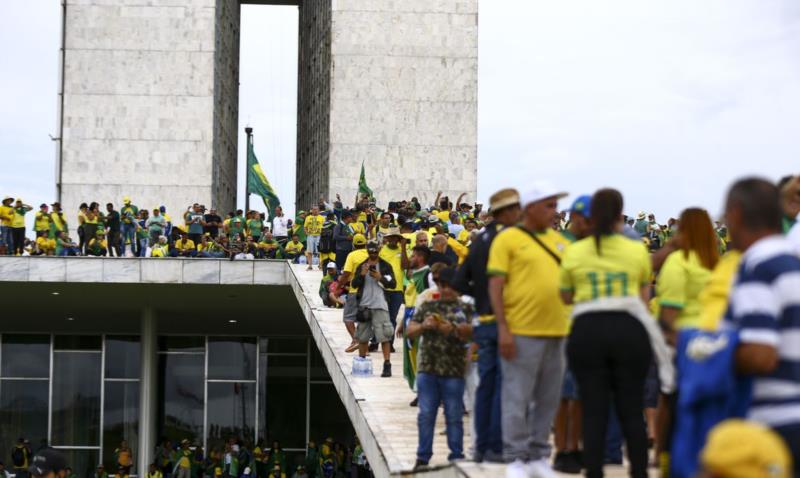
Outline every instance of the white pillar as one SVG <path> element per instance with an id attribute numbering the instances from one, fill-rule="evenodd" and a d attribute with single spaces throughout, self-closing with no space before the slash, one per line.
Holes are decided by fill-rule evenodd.
<path id="1" fill-rule="evenodd" d="M 156 432 L 157 408 L 157 319 L 154 309 L 148 306 L 142 311 L 140 344 L 141 348 L 140 404 L 139 415 L 138 469 L 137 473 L 139 477 L 146 476 L 149 464 L 153 462 L 157 437 Z"/>

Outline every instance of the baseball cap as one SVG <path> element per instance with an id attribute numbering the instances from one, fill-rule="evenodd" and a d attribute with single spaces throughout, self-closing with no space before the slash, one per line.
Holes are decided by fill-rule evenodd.
<path id="1" fill-rule="evenodd" d="M 358 233 L 353 236 L 353 238 L 352 242 L 354 246 L 362 246 L 366 244 L 367 242 L 366 238 L 363 234 L 359 233 Z"/>
<path id="2" fill-rule="evenodd" d="M 721 423 L 711 430 L 705 447 L 701 453 L 700 461 L 707 470 L 717 475 L 729 478 L 789 478 L 792 474 L 791 456 L 784 441 L 773 431 L 759 424 L 738 419 L 730 419 Z"/>
<path id="3" fill-rule="evenodd" d="M 45 208 L 49 206 L 45 203 L 43 203 L 38 207 L 43 208 L 43 207 Z"/>
<path id="4" fill-rule="evenodd" d="M 222 476 L 222 468 L 220 467 L 216 467 L 214 470 L 214 475 L 217 476 Z"/>
<path id="5" fill-rule="evenodd" d="M 372 240 L 367 242 L 366 247 L 367 251 L 369 252 L 378 251 L 380 250 L 380 246 L 377 241 Z"/>
<path id="6" fill-rule="evenodd" d="M 327 263 L 326 269 L 331 269 L 336 270 L 337 268 L 336 263 L 332 261 L 331 261 Z"/>
<path id="7" fill-rule="evenodd" d="M 129 196 L 124 196 L 123 199 L 123 203 L 128 204 L 132 201 L 131 200 Z"/>
<path id="8" fill-rule="evenodd" d="M 33 476 L 44 476 L 52 472 L 57 472 L 66 468 L 66 460 L 62 453 L 52 448 L 47 448 L 39 451 L 33 458 L 30 466 L 28 470 Z"/>
<path id="9" fill-rule="evenodd" d="M 591 196 L 587 195 L 582 195 L 575 199 L 570 209 L 570 213 L 577 213 L 583 216 L 588 218 L 590 216 L 591 206 Z"/>
<path id="10" fill-rule="evenodd" d="M 531 187 L 521 195 L 521 205 L 525 207 L 530 204 L 538 202 L 546 199 L 553 198 L 559 199 L 568 196 L 568 193 L 557 188 L 549 182 L 540 180 L 541 181 L 534 181 Z"/>

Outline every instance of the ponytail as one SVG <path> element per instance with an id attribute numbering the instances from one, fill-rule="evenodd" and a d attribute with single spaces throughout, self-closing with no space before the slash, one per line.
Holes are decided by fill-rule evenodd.
<path id="1" fill-rule="evenodd" d="M 623 205 L 623 198 L 620 192 L 614 189 L 607 188 L 598 190 L 594 195 L 591 204 L 591 219 L 593 226 L 593 235 L 598 255 L 601 255 L 601 236 L 614 234 L 616 225 L 622 213 Z"/>

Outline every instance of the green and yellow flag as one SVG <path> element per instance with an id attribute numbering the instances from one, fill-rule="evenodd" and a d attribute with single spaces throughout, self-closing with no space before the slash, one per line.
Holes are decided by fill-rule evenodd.
<path id="1" fill-rule="evenodd" d="M 364 162 L 362 161 L 360 176 L 358 186 L 358 192 L 371 198 L 373 197 L 373 192 L 368 186 L 366 180 L 365 173 Z"/>
<path id="2" fill-rule="evenodd" d="M 247 194 L 257 194 L 261 197 L 267 209 L 268 215 L 268 221 L 271 222 L 274 216 L 275 208 L 280 205 L 280 201 L 276 193 L 268 180 L 262 170 L 254 152 L 252 136 L 248 138 L 247 155 Z"/>

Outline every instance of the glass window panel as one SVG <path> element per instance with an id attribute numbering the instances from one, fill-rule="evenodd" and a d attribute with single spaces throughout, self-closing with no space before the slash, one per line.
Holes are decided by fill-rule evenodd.
<path id="1" fill-rule="evenodd" d="M 72 473 L 78 478 L 93 478 L 95 470 L 99 461 L 99 450 L 87 450 L 83 449 L 79 450 L 61 449 L 60 451 L 64 454 L 67 465 L 72 469 Z"/>
<path id="2" fill-rule="evenodd" d="M 101 336 L 95 335 L 57 335 L 54 339 L 54 350 L 92 350 L 101 351 Z"/>
<path id="3" fill-rule="evenodd" d="M 265 437 L 269 443 L 277 439 L 284 448 L 305 448 L 306 410 L 306 380 L 307 366 L 305 357 L 283 356 L 269 356 L 267 363 L 266 398 L 265 402 L 267 427 Z"/>
<path id="4" fill-rule="evenodd" d="M 52 412 L 52 441 L 54 446 L 99 446 L 100 399 L 101 389 L 101 354 L 87 352 L 55 352 L 54 356 Z"/>
<path id="5" fill-rule="evenodd" d="M 205 352 L 205 339 L 201 336 L 158 336 L 159 351 L 201 352 Z"/>
<path id="6" fill-rule="evenodd" d="M 296 338 L 286 337 L 288 338 L 279 337 L 277 338 L 267 338 L 267 353 L 307 353 L 307 338 Z"/>
<path id="7" fill-rule="evenodd" d="M 21 335 L 3 334 L 2 339 L 2 366 L 0 370 L 0 375 L 8 377 L 49 378 L 50 350 L 50 335 Z"/>
<path id="8" fill-rule="evenodd" d="M 331 378 L 322 357 L 317 348 L 316 344 L 311 344 L 311 366 L 310 375 L 312 381 L 330 381 Z"/>
<path id="9" fill-rule="evenodd" d="M 122 382 L 106 381 L 105 386 L 103 437 L 103 464 L 108 472 L 117 472 L 118 466 L 114 454 L 115 450 L 119 448 L 123 440 L 127 441 L 127 445 L 133 450 L 134 467 L 131 474 L 136 473 L 135 465 L 137 456 L 138 434 L 139 404 L 139 382 Z"/>
<path id="10" fill-rule="evenodd" d="M 333 384 L 311 384 L 310 415 L 310 440 L 314 440 L 319 444 L 330 436 L 336 442 L 350 444 L 354 442 L 355 432 L 345 408 Z"/>
<path id="11" fill-rule="evenodd" d="M 205 361 L 203 355 L 180 355 L 161 354 L 159 358 L 159 375 L 158 394 L 159 412 L 158 425 L 159 435 L 178 442 L 185 438 L 191 441 L 196 439 L 202 440 L 204 412 L 204 365 Z"/>
<path id="12" fill-rule="evenodd" d="M 208 434 L 207 449 L 217 448 L 222 449 L 228 438 L 232 436 L 239 437 L 249 444 L 254 443 L 256 386 L 254 383 L 208 382 Z"/>
<path id="13" fill-rule="evenodd" d="M 132 378 L 136 379 L 140 378 L 140 345 L 139 338 L 135 336 L 131 337 L 125 336 L 106 336 L 106 355 L 105 374 L 106 378 Z"/>
<path id="14" fill-rule="evenodd" d="M 49 385 L 47 380 L 0 380 L 0 452 L 3 460 L 10 469 L 10 451 L 20 437 L 24 437 L 30 441 L 34 449 L 37 449 L 44 439 L 46 443 L 48 423 L 47 422 Z"/>
<path id="15" fill-rule="evenodd" d="M 225 338 L 209 338 L 208 345 L 208 379 L 256 380 L 256 338 L 233 338 L 227 337 Z"/>

